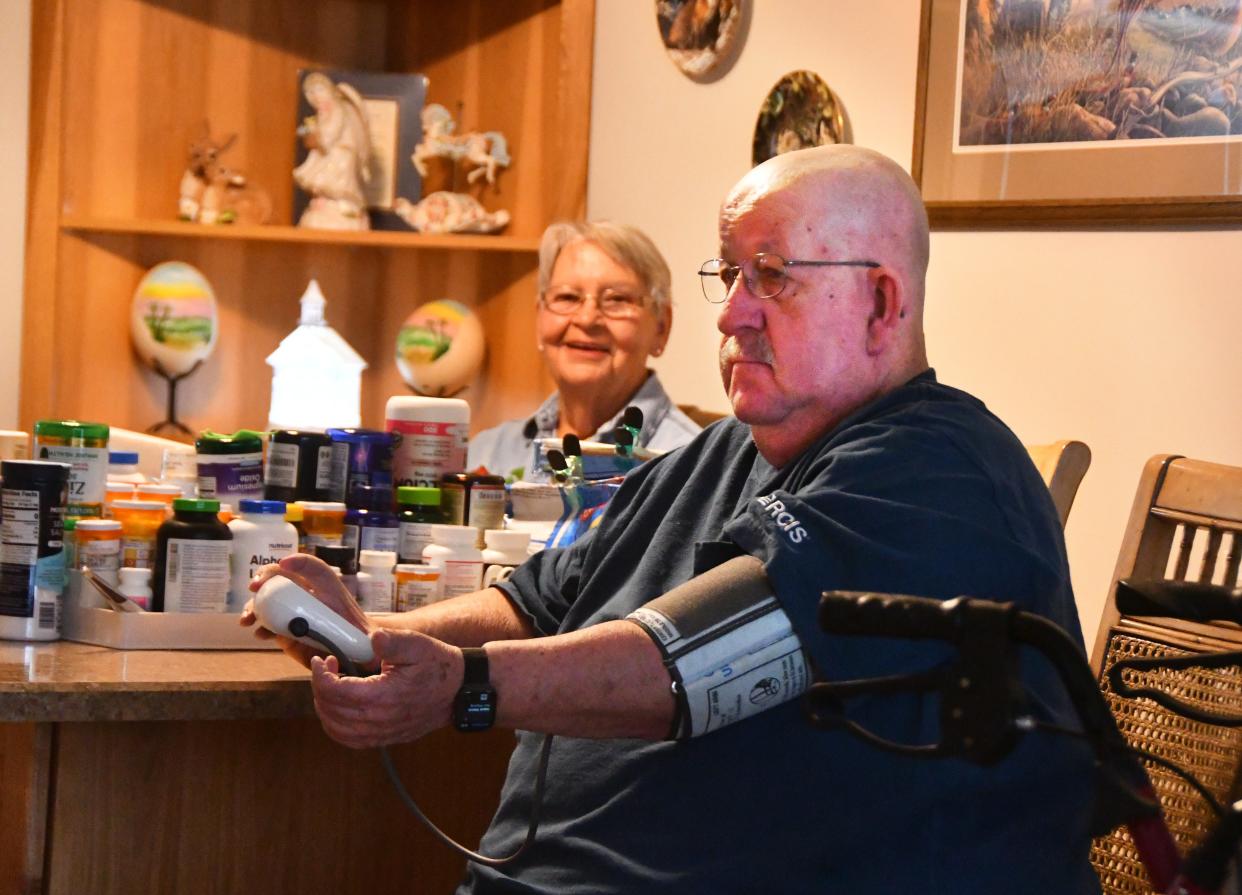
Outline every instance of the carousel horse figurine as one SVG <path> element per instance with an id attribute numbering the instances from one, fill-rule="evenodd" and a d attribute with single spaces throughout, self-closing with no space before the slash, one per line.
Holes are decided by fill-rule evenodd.
<path id="1" fill-rule="evenodd" d="M 474 168 L 467 174 L 467 182 L 472 183 L 484 177 L 489 185 L 494 185 L 497 169 L 508 166 L 511 162 L 505 138 L 500 132 L 492 131 L 482 133 L 472 132 L 459 135 L 455 133 L 456 124 L 447 108 L 439 104 L 429 104 L 421 112 L 423 139 L 416 147 L 412 157 L 413 164 L 424 178 L 428 173 L 426 159 L 438 157 L 450 159 L 454 163 L 461 160 Z"/>

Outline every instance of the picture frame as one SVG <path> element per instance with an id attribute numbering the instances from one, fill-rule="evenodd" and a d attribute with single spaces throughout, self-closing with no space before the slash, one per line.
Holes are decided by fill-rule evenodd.
<path id="1" fill-rule="evenodd" d="M 415 204 L 422 196 L 422 180 L 411 160 L 414 149 L 422 140 L 421 112 L 425 103 L 428 80 L 423 74 L 401 74 L 314 68 L 299 70 L 296 87 L 299 99 L 297 121 L 302 123 L 315 112 L 301 90 L 305 77 L 313 72 L 324 73 L 334 84 L 347 83 L 362 96 L 371 138 L 371 180 L 364 186 L 372 228 L 379 230 L 413 231 L 411 227 L 395 213 L 394 204 L 397 198 L 404 198 Z M 309 195 L 294 187 L 292 221 L 298 221 L 310 199 Z M 301 140 L 296 138 L 295 167 L 307 158 L 308 149 Z"/>
<path id="2" fill-rule="evenodd" d="M 1242 84 L 1242 46 L 1235 29 L 1202 29 L 1193 55 L 1168 17 L 1190 7 L 1146 7 L 1122 23 L 1114 0 L 1012 4 L 988 0 L 922 0 L 912 173 L 919 186 L 933 226 L 941 229 L 1070 226 L 1152 226 L 1242 221 Z M 1186 133 L 1186 122 L 1207 123 L 1211 133 Z M 1006 10 L 1027 11 L 1026 20 L 1004 20 Z M 1208 44 L 1202 33 L 1216 34 L 1215 44 Z"/>

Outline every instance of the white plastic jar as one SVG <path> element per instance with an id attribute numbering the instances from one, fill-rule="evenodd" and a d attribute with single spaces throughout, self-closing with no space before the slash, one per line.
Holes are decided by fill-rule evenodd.
<path id="1" fill-rule="evenodd" d="M 486 548 L 482 552 L 484 567 L 482 586 L 487 587 L 510 576 L 515 568 L 525 562 L 529 556 L 530 532 L 493 529 L 484 533 Z"/>
<path id="2" fill-rule="evenodd" d="M 470 419 L 470 408 L 466 401 L 459 399 L 412 396 L 393 396 L 386 402 L 385 429 L 398 435 L 393 454 L 393 474 L 395 486 L 438 487 L 442 474 L 460 472 L 465 468 Z"/>
<path id="3" fill-rule="evenodd" d="M 153 602 L 152 569 L 148 568 L 131 568 L 119 568 L 119 592 L 126 597 L 144 609 L 149 610 Z"/>
<path id="4" fill-rule="evenodd" d="M 392 612 L 395 608 L 395 580 L 393 572 L 397 562 L 397 553 L 389 551 L 362 549 L 359 556 L 359 570 L 357 574 L 357 596 L 360 607 L 366 612 Z"/>
<path id="5" fill-rule="evenodd" d="M 425 563 L 441 569 L 438 597 L 443 599 L 480 590 L 482 585 L 483 563 L 482 553 L 475 545 L 477 531 L 473 526 L 451 525 L 433 525 L 432 530 L 432 543 L 424 549 L 423 558 Z"/>
<path id="6" fill-rule="evenodd" d="M 231 577 L 228 601 L 228 611 L 240 611 L 250 597 L 249 582 L 261 566 L 274 563 L 298 551 L 298 533 L 294 526 L 285 520 L 286 504 L 282 501 L 274 501 L 245 499 L 240 501 L 240 515 L 227 524 L 232 534 L 231 559 Z"/>

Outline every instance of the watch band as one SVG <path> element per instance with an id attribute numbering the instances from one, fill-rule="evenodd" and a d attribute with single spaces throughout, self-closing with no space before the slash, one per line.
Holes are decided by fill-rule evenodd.
<path id="1" fill-rule="evenodd" d="M 464 670 L 463 685 L 485 685 L 489 683 L 489 664 L 486 650 L 482 648 L 463 648 L 462 653 L 464 661 Z"/>

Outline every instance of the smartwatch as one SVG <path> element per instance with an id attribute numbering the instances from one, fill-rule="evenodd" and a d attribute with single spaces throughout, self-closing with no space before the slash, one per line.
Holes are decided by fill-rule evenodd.
<path id="1" fill-rule="evenodd" d="M 489 665 L 486 651 L 481 648 L 463 648 L 464 668 L 463 682 L 454 700 L 453 709 L 453 722 L 457 730 L 464 732 L 484 731 L 491 728 L 495 721 L 497 701 L 496 691 L 489 682 Z"/>

